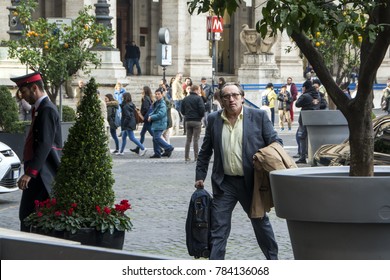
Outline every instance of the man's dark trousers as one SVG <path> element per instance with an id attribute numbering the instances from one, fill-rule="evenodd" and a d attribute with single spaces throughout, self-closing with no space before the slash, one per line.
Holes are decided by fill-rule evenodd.
<path id="1" fill-rule="evenodd" d="M 237 202 L 240 202 L 245 212 L 249 215 L 252 197 L 252 194 L 249 194 L 244 187 L 244 177 L 238 176 L 229 176 L 225 175 L 221 187 L 224 193 L 222 194 L 214 194 L 213 203 L 211 211 L 211 246 L 212 246 L 210 258 L 215 260 L 224 259 L 225 256 L 227 240 L 230 234 L 232 213 Z M 271 224 L 267 215 L 262 218 L 250 219 L 252 223 L 257 241 L 263 253 L 267 259 L 278 259 L 278 246 L 276 242 Z"/>

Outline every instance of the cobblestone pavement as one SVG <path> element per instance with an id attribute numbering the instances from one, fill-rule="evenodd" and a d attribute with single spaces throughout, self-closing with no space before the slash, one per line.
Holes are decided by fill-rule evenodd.
<path id="1" fill-rule="evenodd" d="M 195 162 L 185 163 L 184 158 L 184 150 L 185 136 L 172 136 L 171 143 L 176 147 L 171 158 L 153 159 L 148 158 L 152 155 L 152 142 L 148 136 L 145 143 L 149 150 L 145 156 L 141 157 L 129 151 L 134 145 L 128 141 L 124 156 L 113 156 L 113 170 L 115 181 L 116 200 L 129 199 L 132 205 L 131 215 L 134 226 L 133 230 L 126 233 L 124 250 L 165 256 L 181 259 L 191 259 L 187 252 L 185 237 L 185 223 L 190 197 L 194 190 Z M 251 224 L 239 203 L 233 213 L 232 228 L 227 248 L 226 259 L 265 259 L 257 244 Z M 15 230 L 19 230 L 18 211 L 21 191 L 0 195 L 0 227 Z M 292 259 L 293 256 L 285 220 L 277 218 L 273 210 L 269 214 L 279 246 L 280 259 Z M 294 128 L 291 132 L 284 132 L 279 134 L 284 140 L 286 149 L 293 154 L 296 150 L 296 146 L 287 144 L 295 136 Z M 211 191 L 210 175 L 206 182 L 206 188 Z M 211 173 L 212 163 L 210 165 L 209 176 Z M 114 147 L 111 140 L 110 147 Z"/>

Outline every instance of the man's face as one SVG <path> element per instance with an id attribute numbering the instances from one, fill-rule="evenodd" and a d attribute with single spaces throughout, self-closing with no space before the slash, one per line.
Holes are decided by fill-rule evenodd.
<path id="1" fill-rule="evenodd" d="M 232 114 L 241 112 L 242 109 L 243 97 L 240 93 L 239 88 L 235 85 L 230 85 L 223 88 L 221 98 L 223 106 L 227 112 Z"/>
<path id="2" fill-rule="evenodd" d="M 290 84 L 292 83 L 292 79 L 287 79 L 287 84 L 291 85 Z"/>
<path id="3" fill-rule="evenodd" d="M 160 91 L 156 91 L 155 94 L 155 96 L 157 100 L 161 100 L 163 96 L 161 92 Z"/>
<path id="4" fill-rule="evenodd" d="M 34 91 L 36 90 L 36 85 L 33 85 L 31 88 L 25 87 L 20 88 L 20 91 L 22 95 L 22 98 L 27 101 L 30 105 L 34 105 L 36 100 L 35 97 Z"/>

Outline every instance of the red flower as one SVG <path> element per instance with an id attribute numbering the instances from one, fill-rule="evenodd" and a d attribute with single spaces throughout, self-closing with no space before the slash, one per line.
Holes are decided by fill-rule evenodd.
<path id="1" fill-rule="evenodd" d="M 57 201 L 56 202 L 56 198 L 52 198 L 51 200 L 51 204 L 54 205 L 56 205 Z"/>
<path id="2" fill-rule="evenodd" d="M 34 201 L 35 207 L 39 207 L 40 203 L 40 201 L 38 200 L 36 200 Z"/>
<path id="3" fill-rule="evenodd" d="M 41 212 L 37 212 L 37 216 L 40 217 L 44 216 L 43 215 L 43 213 Z"/>
<path id="4" fill-rule="evenodd" d="M 104 212 L 108 215 L 112 214 L 111 213 L 111 209 L 106 206 L 105 208 L 104 206 Z"/>
<path id="5" fill-rule="evenodd" d="M 99 214 L 101 214 L 101 210 L 100 206 L 99 207 L 97 204 L 96 209 Z"/>
<path id="6" fill-rule="evenodd" d="M 77 208 L 77 203 L 72 203 L 71 206 L 73 208 Z"/>
<path id="7" fill-rule="evenodd" d="M 74 211 L 73 207 L 72 209 L 71 207 L 68 211 L 68 216 L 71 216 Z"/>
<path id="8" fill-rule="evenodd" d="M 62 212 L 61 214 L 61 211 L 55 211 L 54 215 L 57 217 L 61 216 Z"/>

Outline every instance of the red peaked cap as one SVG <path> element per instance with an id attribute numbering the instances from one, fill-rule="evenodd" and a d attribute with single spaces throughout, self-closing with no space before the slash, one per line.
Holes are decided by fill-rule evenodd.
<path id="1" fill-rule="evenodd" d="M 42 80 L 41 74 L 39 72 L 35 72 L 23 76 L 10 78 L 13 82 L 15 82 L 18 87 L 22 87 L 28 84 L 38 81 Z"/>

